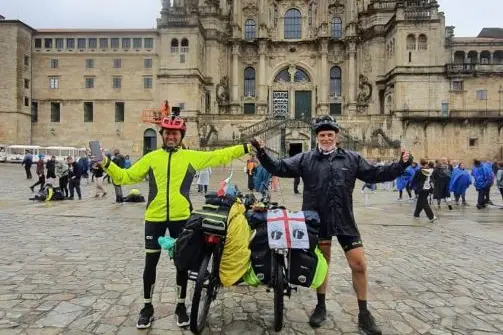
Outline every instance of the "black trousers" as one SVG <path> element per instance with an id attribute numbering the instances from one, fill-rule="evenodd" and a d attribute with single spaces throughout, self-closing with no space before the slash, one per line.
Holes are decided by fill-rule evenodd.
<path id="1" fill-rule="evenodd" d="M 298 188 L 298 187 L 300 183 L 300 177 L 295 177 L 294 180 L 294 191 L 295 193 L 299 193 Z"/>
<path id="2" fill-rule="evenodd" d="M 485 207 L 487 203 L 488 195 L 489 190 L 490 192 L 490 187 L 486 187 L 486 188 L 481 189 L 478 191 L 477 206 L 478 207 Z"/>
<path id="3" fill-rule="evenodd" d="M 419 217 L 420 213 L 424 210 L 428 218 L 431 220 L 434 218 L 434 215 L 429 203 L 428 200 L 429 191 L 425 190 L 422 190 L 418 192 L 418 197 L 414 214 L 415 217 Z"/>
<path id="4" fill-rule="evenodd" d="M 27 179 L 32 179 L 31 166 L 32 165 L 24 165 L 24 167 L 26 174 Z"/>
<path id="5" fill-rule="evenodd" d="M 41 191 L 45 184 L 45 177 L 42 173 L 42 175 L 39 175 L 39 178 L 37 182 L 30 187 L 33 188 L 38 185 L 40 185 L 40 189 Z"/>
<path id="6" fill-rule="evenodd" d="M 74 191 L 76 191 L 79 198 L 80 199 L 82 198 L 81 194 L 80 183 L 80 179 L 71 179 L 70 178 L 69 183 L 70 199 L 74 197 Z"/>

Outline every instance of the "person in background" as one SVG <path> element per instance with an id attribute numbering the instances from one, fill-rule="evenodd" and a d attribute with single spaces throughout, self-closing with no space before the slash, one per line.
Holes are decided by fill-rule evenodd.
<path id="1" fill-rule="evenodd" d="M 433 195 L 435 200 L 436 198 L 439 210 L 442 198 L 447 204 L 449 210 L 453 210 L 450 195 L 449 186 L 451 178 L 451 172 L 448 166 L 448 161 L 446 157 L 442 157 L 435 168 L 431 177 L 434 187 Z"/>
<path id="2" fill-rule="evenodd" d="M 54 184 L 54 181 L 49 181 L 49 179 L 51 179 L 55 180 L 56 178 L 56 172 L 55 174 L 56 166 L 56 158 L 55 156 L 51 156 L 51 158 L 46 164 L 47 174 L 46 176 L 48 180 L 48 183 Z"/>
<path id="3" fill-rule="evenodd" d="M 125 168 L 125 157 L 120 154 L 120 150 L 118 149 L 114 149 L 113 153 L 113 157 L 112 161 L 119 167 L 121 168 Z M 122 203 L 123 201 L 123 197 L 122 188 L 120 184 L 116 184 L 112 178 L 112 184 L 113 182 L 116 198 L 116 203 Z"/>
<path id="4" fill-rule="evenodd" d="M 39 158 L 36 164 L 36 172 L 39 178 L 37 182 L 31 186 L 30 187 L 31 191 L 34 192 L 34 187 L 38 185 L 40 185 L 40 191 L 42 190 L 45 184 L 44 163 L 43 159 L 44 155 L 41 154 L 37 157 Z"/>
<path id="5" fill-rule="evenodd" d="M 128 155 L 125 156 L 124 168 L 126 168 L 126 169 L 131 167 L 132 163 L 130 159 L 130 156 Z"/>
<path id="6" fill-rule="evenodd" d="M 63 162 L 57 160 L 56 165 L 56 174 L 59 179 L 59 187 L 67 199 L 69 197 L 68 182 L 69 166 Z"/>
<path id="7" fill-rule="evenodd" d="M 396 179 L 396 183 L 399 194 L 399 196 L 398 201 L 402 200 L 403 196 L 403 190 L 405 189 L 408 195 L 410 201 L 412 198 L 412 194 L 410 186 L 410 182 L 411 180 L 414 176 L 416 172 L 416 168 L 417 164 L 416 162 L 412 162 L 410 166 L 406 168 L 405 172 L 403 175 Z"/>
<path id="8" fill-rule="evenodd" d="M 503 161 L 499 161 L 501 162 L 498 162 L 498 169 L 496 173 L 496 184 L 499 189 L 500 192 L 503 200 Z"/>
<path id="9" fill-rule="evenodd" d="M 418 198 L 416 203 L 416 207 L 414 213 L 414 217 L 418 218 L 420 217 L 420 213 L 424 210 L 427 216 L 431 223 L 432 223 L 438 220 L 434 214 L 432 210 L 428 201 L 428 197 L 432 190 L 432 184 L 431 177 L 433 173 L 435 164 L 433 162 L 429 162 L 422 158 L 420 161 L 421 168 L 417 170 L 413 178 L 413 182 L 415 186 L 418 193 Z"/>
<path id="10" fill-rule="evenodd" d="M 85 179 L 86 181 L 86 186 L 89 182 L 89 175 L 88 171 L 90 170 L 90 162 L 88 157 L 87 154 L 83 153 L 78 161 L 79 168 L 81 172 L 81 179 Z"/>
<path id="11" fill-rule="evenodd" d="M 249 159 L 246 162 L 245 172 L 247 173 L 248 183 L 248 187 L 249 191 L 253 191 L 254 189 L 254 184 L 253 179 L 254 181 L 254 175 L 256 171 L 257 163 L 254 156 L 252 154 Z"/>
<path id="12" fill-rule="evenodd" d="M 210 167 L 205 168 L 199 171 L 199 175 L 197 181 L 198 188 L 198 192 L 205 194 L 207 193 L 208 187 L 210 180 L 210 176 L 212 173 L 212 171 Z"/>
<path id="13" fill-rule="evenodd" d="M 488 185 L 484 196 L 484 202 L 485 204 L 494 205 L 494 204 L 490 199 L 490 192 L 495 180 L 495 175 L 493 165 L 494 164 L 490 161 L 486 161 L 485 163 L 481 163 L 486 172 L 485 173 L 487 180 Z"/>
<path id="14" fill-rule="evenodd" d="M 24 167 L 26 174 L 26 178 L 28 179 L 32 179 L 31 167 L 33 163 L 33 156 L 29 150 L 26 150 L 25 153 L 21 166 L 25 166 Z"/>
<path id="15" fill-rule="evenodd" d="M 465 169 L 464 165 L 465 164 L 461 163 L 455 167 L 452 174 L 451 179 L 449 186 L 449 191 L 453 193 L 455 198 L 455 204 L 459 206 L 459 199 L 462 198 L 462 205 L 467 205 L 465 197 L 466 191 L 472 183 L 470 175 Z"/>
<path id="16" fill-rule="evenodd" d="M 94 163 L 93 165 L 92 163 L 93 174 L 95 178 L 95 185 L 96 191 L 95 198 L 101 197 L 105 197 L 107 193 L 103 185 L 103 181 L 104 171 L 100 165 L 96 163 Z"/>
<path id="17" fill-rule="evenodd" d="M 74 193 L 76 190 L 79 200 L 82 200 L 80 185 L 81 177 L 81 171 L 79 165 L 75 162 L 74 162 L 72 157 L 68 155 L 67 160 L 68 167 L 69 175 L 68 173 L 69 183 L 69 191 L 70 195 L 69 200 L 73 200 L 74 198 Z"/>
<path id="18" fill-rule="evenodd" d="M 478 193 L 477 206 L 476 204 L 477 209 L 481 209 L 486 207 L 486 193 L 488 193 L 492 182 L 492 169 L 490 172 L 479 160 L 475 159 L 474 161 L 471 175 L 473 176 L 474 180 L 474 186 Z"/>

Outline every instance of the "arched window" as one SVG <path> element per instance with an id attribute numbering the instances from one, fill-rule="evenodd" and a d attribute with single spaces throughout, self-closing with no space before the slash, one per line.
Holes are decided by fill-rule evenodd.
<path id="1" fill-rule="evenodd" d="M 454 63 L 459 64 L 463 64 L 465 61 L 465 52 L 459 50 L 454 53 Z"/>
<path id="2" fill-rule="evenodd" d="M 249 19 L 245 21 L 245 40 L 252 40 L 256 38 L 256 25 L 254 20 L 250 19 Z"/>
<path id="3" fill-rule="evenodd" d="M 276 76 L 274 80 L 274 82 L 290 82 L 290 75 L 288 69 L 283 69 L 285 70 L 280 71 Z"/>
<path id="4" fill-rule="evenodd" d="M 469 52 L 467 57 L 470 64 L 477 64 L 479 62 L 478 59 L 479 56 L 477 51 L 473 51 L 473 50 Z"/>
<path id="5" fill-rule="evenodd" d="M 183 53 L 187 53 L 188 51 L 189 46 L 189 42 L 188 39 L 184 38 L 181 41 L 181 52 Z"/>
<path id="6" fill-rule="evenodd" d="M 310 79 L 307 73 L 303 70 L 299 68 L 297 68 L 294 77 L 294 82 L 310 82 Z"/>
<path id="7" fill-rule="evenodd" d="M 496 64 L 503 64 L 503 51 L 497 50 L 499 51 L 495 51 L 493 55 L 493 63 Z"/>
<path id="8" fill-rule="evenodd" d="M 171 53 L 176 53 L 178 52 L 178 48 L 179 44 L 178 39 L 175 38 L 171 40 Z"/>
<path id="9" fill-rule="evenodd" d="M 480 53 L 480 64 L 490 64 L 491 59 L 491 55 L 490 51 L 485 50 Z"/>
<path id="10" fill-rule="evenodd" d="M 284 39 L 300 39 L 302 34 L 302 17 L 300 11 L 293 8 L 286 11 L 284 21 Z"/>
<path id="11" fill-rule="evenodd" d="M 253 67 L 247 67 L 244 71 L 244 96 L 247 97 L 254 97 L 255 95 L 255 71 Z"/>
<path id="12" fill-rule="evenodd" d="M 341 69 L 337 66 L 335 66 L 330 69 L 330 96 L 340 96 L 341 94 Z"/>
<path id="13" fill-rule="evenodd" d="M 416 50 L 416 39 L 414 35 L 413 34 L 409 34 L 407 37 L 406 42 L 406 46 L 407 50 Z"/>
<path id="14" fill-rule="evenodd" d="M 333 39 L 340 39 L 342 36 L 342 21 L 340 17 L 338 16 L 334 16 L 331 21 L 331 35 Z"/>
<path id="15" fill-rule="evenodd" d="M 426 35 L 422 34 L 418 36 L 418 50 L 427 50 L 427 39 Z"/>

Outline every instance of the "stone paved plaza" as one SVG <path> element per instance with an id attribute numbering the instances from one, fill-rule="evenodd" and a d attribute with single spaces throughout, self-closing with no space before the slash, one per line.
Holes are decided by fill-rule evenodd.
<path id="1" fill-rule="evenodd" d="M 174 322 L 175 284 L 174 267 L 165 254 L 161 259 L 154 298 L 155 318 L 151 331 L 136 331 L 135 325 L 142 302 L 142 276 L 144 256 L 142 216 L 145 204 L 113 204 L 113 188 L 108 185 L 109 195 L 106 199 L 93 199 L 93 185 L 83 186 L 84 200 L 44 203 L 34 203 L 28 200 L 31 195 L 23 169 L 18 165 L 0 164 L 0 334 L 190 334 L 188 330 L 179 330 Z M 465 334 L 503 334 L 503 210 L 495 207 L 479 211 L 473 206 L 476 196 L 472 187 L 468 196 L 469 207 L 436 210 L 440 222 L 431 225 L 425 218 L 413 219 L 411 202 L 396 202 L 397 192 L 380 191 L 370 195 L 367 207 L 358 188 L 354 193 L 356 218 L 362 233 L 369 264 L 369 305 L 385 334 Z M 329 317 L 323 327 L 315 331 L 308 326 L 308 317 L 315 304 L 315 293 L 308 289 L 299 289 L 286 304 L 284 334 L 357 334 L 357 305 L 351 282 L 351 273 L 338 246 L 333 252 L 329 290 L 327 298 Z M 261 287 L 252 290 L 244 285 L 220 291 L 219 298 L 211 309 L 207 334 L 272 334 L 273 295 Z M 273 198 L 293 209 L 299 209 L 301 197 L 292 194 L 292 180 L 281 180 L 281 191 L 274 193 Z M 245 187 L 242 165 L 235 164 L 235 182 Z M 212 177 L 213 187 L 229 172 L 220 167 Z M 201 204 L 202 196 L 193 191 L 192 198 L 196 206 Z M 138 188 L 146 195 L 147 184 L 143 182 Z M 501 197 L 493 194 L 494 201 L 501 204 Z"/>

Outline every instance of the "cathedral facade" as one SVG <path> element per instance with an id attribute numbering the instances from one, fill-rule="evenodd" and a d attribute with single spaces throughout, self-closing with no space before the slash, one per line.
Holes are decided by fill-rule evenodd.
<path id="1" fill-rule="evenodd" d="M 342 126 L 341 139 L 343 146 L 362 151 L 367 157 L 396 158 L 401 147 L 407 147 L 417 157 L 438 158 L 442 156 L 468 161 L 474 158 L 494 160 L 503 157 L 503 30 L 484 28 L 478 37 L 464 38 L 454 36 L 454 27 L 446 27 L 444 16 L 435 0 L 228 0 L 164 0 L 156 28 L 148 30 L 36 30 L 19 21 L 0 19 L 0 75 L 6 82 L 0 89 L 0 143 L 83 146 L 91 139 L 100 139 L 107 148 L 117 147 L 134 156 L 139 156 L 149 147 L 159 147 L 156 125 L 147 122 L 149 114 L 167 100 L 171 106 L 179 106 L 190 124 L 185 144 L 192 148 L 209 148 L 223 146 L 256 136 L 265 138 L 269 148 L 281 155 L 310 149 L 312 145 L 309 123 L 318 115 L 333 114 Z"/>

